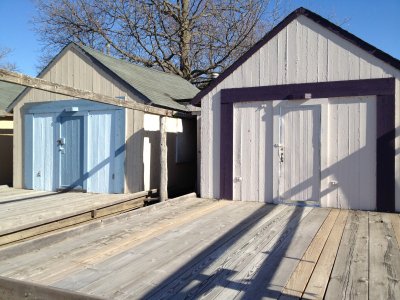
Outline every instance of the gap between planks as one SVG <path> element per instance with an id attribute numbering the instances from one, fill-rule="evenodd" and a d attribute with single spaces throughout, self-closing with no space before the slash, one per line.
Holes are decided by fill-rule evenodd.
<path id="1" fill-rule="evenodd" d="M 281 300 L 286 299 L 301 298 L 317 262 L 335 223 L 338 217 L 340 210 L 336 209 L 331 210 L 331 211 L 319 230 L 295 269 L 285 286 L 279 299 Z"/>
<path id="2" fill-rule="evenodd" d="M 85 256 L 81 257 L 69 266 L 64 268 L 58 272 L 54 272 L 51 274 L 43 275 L 45 276 L 39 280 L 48 284 L 53 283 L 63 278 L 68 274 L 72 273 L 84 266 L 97 264 L 111 257 L 121 253 L 148 240 L 189 222 L 197 219 L 214 211 L 222 208 L 230 204 L 230 201 L 219 201 L 210 204 L 202 208 L 188 213 L 176 220 L 167 218 L 155 226 L 154 227 L 150 227 L 143 231 L 134 233 L 133 235 L 122 242 L 112 244 L 101 248 L 96 255 L 90 253 Z"/>
<path id="3" fill-rule="evenodd" d="M 316 265 L 304 292 L 302 297 L 309 299 L 323 299 L 330 277 L 336 257 L 341 240 L 342 236 L 347 220 L 349 212 L 348 210 L 341 210 L 335 222 L 334 227 L 331 232 L 327 240 Z"/>

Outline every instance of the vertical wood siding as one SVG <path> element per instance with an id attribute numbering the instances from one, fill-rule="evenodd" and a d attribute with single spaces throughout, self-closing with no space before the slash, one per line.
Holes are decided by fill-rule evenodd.
<path id="1" fill-rule="evenodd" d="M 33 183 L 32 188 L 39 190 L 46 190 L 50 191 L 56 189 L 57 173 L 58 168 L 53 164 L 54 160 L 54 144 L 47 141 L 55 141 L 55 130 L 54 126 L 55 122 L 55 118 L 54 114 L 41 114 L 35 117 L 35 122 L 33 122 L 32 149 L 32 153 L 29 159 L 32 161 L 32 170 L 31 168 Z"/>
<path id="2" fill-rule="evenodd" d="M 60 127 L 60 137 L 66 140 L 56 155 L 59 155 L 60 167 L 60 188 L 68 188 L 83 189 L 83 174 L 84 161 L 83 163 L 85 149 L 84 148 L 85 141 L 84 136 L 84 116 L 70 116 L 65 115 L 58 118 L 57 123 Z M 55 144 L 55 139 L 46 139 L 45 143 L 51 146 Z M 57 159 L 53 160 L 57 162 Z"/>
<path id="3" fill-rule="evenodd" d="M 363 97 L 338 98 L 289 101 L 243 102 L 234 105 L 233 196 L 235 200 L 267 202 L 278 202 L 284 200 L 320 200 L 321 206 L 328 206 L 372 210 L 376 209 L 376 97 Z M 284 164 L 279 163 L 279 148 L 272 145 L 281 143 L 284 147 Z M 306 164 L 306 152 L 312 154 L 309 158 L 313 162 Z M 284 131 L 283 140 L 280 131 L 282 127 Z M 303 114 L 293 113 L 297 111 Z M 284 123 L 281 128 L 282 119 Z M 291 150 L 291 145 L 295 148 Z"/>
<path id="4" fill-rule="evenodd" d="M 59 188 L 83 188 L 89 192 L 104 193 L 123 193 L 124 189 L 125 137 L 125 109 L 117 109 L 109 105 L 94 105 L 88 101 L 77 101 L 73 103 L 61 101 L 47 104 L 36 105 L 27 110 L 24 120 L 25 124 L 24 135 L 25 148 L 24 157 L 24 188 L 53 191 Z M 62 114 L 66 105 L 74 105 L 80 108 L 78 112 L 72 114 Z M 65 145 L 61 146 L 57 145 L 58 138 L 65 138 Z M 84 105 L 88 105 L 91 110 L 85 110 Z M 64 148 L 64 155 L 59 151 Z M 48 110 L 45 114 L 40 112 Z"/>
<path id="5" fill-rule="evenodd" d="M 319 201 L 320 195 L 320 106 L 313 106 L 295 105 L 291 104 L 281 108 L 280 143 L 281 148 L 275 156 L 279 163 L 279 182 L 280 196 L 283 201 Z"/>
<path id="6" fill-rule="evenodd" d="M 113 161 L 115 151 L 113 138 L 115 134 L 112 122 L 113 120 L 113 113 L 109 112 L 99 111 L 100 112 L 91 113 L 88 117 L 88 141 L 87 174 L 88 172 L 87 189 L 90 192 L 95 191 L 101 193 L 113 192 L 113 177 L 115 177 Z"/>
<path id="7" fill-rule="evenodd" d="M 202 119 L 201 136 L 202 142 L 201 157 L 201 196 L 207 198 L 219 198 L 220 194 L 219 186 L 220 180 L 219 160 L 220 146 L 220 89 L 250 87 L 283 84 L 363 79 L 393 77 L 400 78 L 400 72 L 354 45 L 331 32 L 304 16 L 299 16 L 258 51 L 202 99 Z M 400 83 L 397 84 L 396 111 L 400 111 Z M 400 184 L 397 184 L 396 197 L 397 209 L 400 210 Z M 396 174 L 400 174 L 400 157 L 396 155 Z M 396 127 L 400 128 L 400 118 L 397 112 Z M 399 134 L 397 134 L 397 150 L 400 146 Z M 400 183 L 400 175 L 395 179 Z"/>
<path id="8" fill-rule="evenodd" d="M 329 194 L 326 205 L 343 208 L 353 208 L 369 210 L 376 210 L 376 97 L 335 98 L 329 99 L 329 118 L 328 125 L 329 145 L 328 166 L 326 174 L 322 171 L 324 176 L 329 176 L 329 180 L 328 184 Z M 333 186 L 331 182 L 337 182 L 337 186 Z"/>
<path id="9" fill-rule="evenodd" d="M 50 81 L 75 87 L 79 89 L 91 91 L 113 97 L 120 96 L 125 96 L 127 101 L 132 101 L 143 102 L 139 96 L 133 93 L 120 83 L 91 62 L 86 59 L 82 54 L 71 48 L 57 61 L 45 73 L 42 78 Z M 19 102 L 14 109 L 14 147 L 13 154 L 14 158 L 13 167 L 13 183 L 15 188 L 22 188 L 23 184 L 22 176 L 23 168 L 22 162 L 23 152 L 22 130 L 21 109 L 25 103 L 36 102 L 42 102 L 58 100 L 69 100 L 73 98 L 65 96 L 38 90 L 29 89 L 23 95 Z"/>
<path id="10" fill-rule="evenodd" d="M 272 155 L 270 146 L 273 142 L 272 133 L 272 101 L 261 105 L 252 103 L 239 103 L 235 104 L 234 113 L 234 138 L 233 145 L 234 149 L 233 154 L 234 161 L 233 172 L 234 181 L 233 188 L 233 200 L 247 199 L 249 201 L 254 201 L 263 202 L 272 199 L 272 168 L 267 166 L 272 166 Z"/>
<path id="11" fill-rule="evenodd" d="M 143 176 L 144 172 L 143 165 L 143 141 L 144 137 L 143 122 L 144 113 L 140 111 L 136 111 L 131 109 L 126 109 L 126 149 L 125 172 L 125 193 L 131 193 L 141 191 L 143 191 L 144 187 L 144 181 Z"/>

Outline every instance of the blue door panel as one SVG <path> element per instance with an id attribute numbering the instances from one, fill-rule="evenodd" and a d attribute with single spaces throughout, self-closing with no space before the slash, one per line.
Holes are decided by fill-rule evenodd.
<path id="1" fill-rule="evenodd" d="M 83 116 L 62 116 L 60 119 L 60 139 L 57 141 L 60 155 L 60 188 L 73 189 L 82 189 L 83 187 L 83 139 L 84 135 L 83 128 Z"/>

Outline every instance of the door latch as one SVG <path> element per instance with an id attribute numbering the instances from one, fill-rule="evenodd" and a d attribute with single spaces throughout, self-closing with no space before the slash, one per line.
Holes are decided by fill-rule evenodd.
<path id="1" fill-rule="evenodd" d="M 278 155 L 280 163 L 283 163 L 284 161 L 284 146 L 281 144 L 273 144 L 275 145 L 273 146 L 278 148 Z"/>
<path id="2" fill-rule="evenodd" d="M 61 138 L 57 139 L 57 146 L 61 146 L 65 145 L 65 138 Z"/>

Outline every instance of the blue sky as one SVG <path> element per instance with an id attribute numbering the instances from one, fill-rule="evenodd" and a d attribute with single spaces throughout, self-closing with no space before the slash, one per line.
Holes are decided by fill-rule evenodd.
<path id="1" fill-rule="evenodd" d="M 348 22 L 342 27 L 344 28 L 362 39 L 397 58 L 400 59 L 400 0 L 383 0 L 379 1 L 373 0 L 289 0 L 288 8 L 293 9 L 302 6 L 334 21 L 340 22 L 348 18 Z M 37 74 L 36 64 L 41 52 L 41 46 L 30 22 L 35 13 L 35 7 L 32 0 L 0 0 L 0 47 L 9 47 L 15 51 L 7 58 L 11 62 L 16 62 L 20 72 L 33 76 Z"/>

